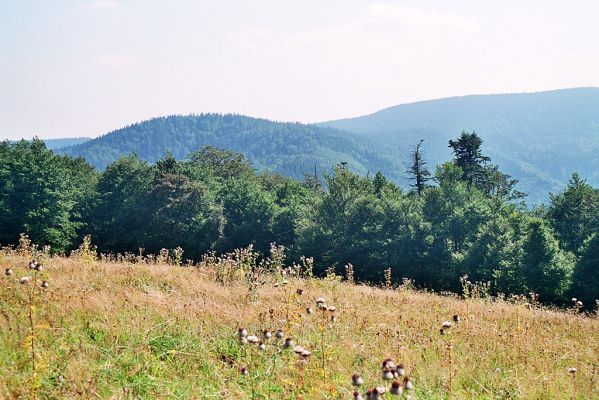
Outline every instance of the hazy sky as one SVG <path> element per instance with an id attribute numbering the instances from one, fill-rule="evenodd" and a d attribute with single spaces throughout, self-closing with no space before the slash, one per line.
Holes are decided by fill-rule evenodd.
<path id="1" fill-rule="evenodd" d="M 391 105 L 419 100 L 467 94 L 534 91 L 579 86 L 599 86 L 599 1 L 463 0 L 366 1 L 352 0 L 299 0 L 131 1 L 125 0 L 54 1 L 0 0 L 0 138 L 96 136 L 130 123 L 161 115 L 209 112 L 232 112 L 278 120 L 312 122 L 366 114 Z"/>

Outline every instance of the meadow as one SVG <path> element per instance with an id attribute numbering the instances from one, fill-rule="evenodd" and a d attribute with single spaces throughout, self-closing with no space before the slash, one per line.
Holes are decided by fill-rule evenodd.
<path id="1" fill-rule="evenodd" d="M 416 291 L 408 280 L 395 285 L 395 276 L 379 287 L 353 283 L 351 265 L 341 277 L 330 271 L 325 278 L 312 277 L 310 259 L 303 259 L 301 265 L 283 266 L 282 249 L 261 263 L 250 248 L 220 257 L 208 255 L 197 265 L 185 264 L 180 253 L 166 251 L 156 256 L 98 256 L 89 243 L 69 257 L 59 257 L 27 246 L 12 250 L 5 249 L 0 258 L 0 399 L 38 398 L 43 399 L 71 398 L 142 399 L 173 398 L 206 399 L 361 399 L 400 398 L 435 399 L 599 399 L 599 320 L 594 313 L 583 313 L 577 308 L 558 310 L 541 307 L 533 297 L 490 298 L 483 287 L 464 281 L 463 296 Z"/>

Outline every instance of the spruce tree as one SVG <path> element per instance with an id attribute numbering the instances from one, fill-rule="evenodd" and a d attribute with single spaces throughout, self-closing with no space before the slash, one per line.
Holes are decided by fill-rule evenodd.
<path id="1" fill-rule="evenodd" d="M 423 192 L 427 186 L 427 182 L 431 180 L 431 175 L 428 169 L 427 170 L 426 162 L 423 158 L 420 148 L 422 144 L 423 140 L 421 140 L 416 146 L 411 154 L 412 166 L 407 172 L 412 175 L 408 178 L 414 182 L 409 185 L 415 189 L 419 197 Z"/>

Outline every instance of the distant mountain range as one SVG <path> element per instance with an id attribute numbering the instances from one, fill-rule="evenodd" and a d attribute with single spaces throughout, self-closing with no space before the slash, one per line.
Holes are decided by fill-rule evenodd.
<path id="1" fill-rule="evenodd" d="M 424 139 L 423 150 L 429 164 L 436 165 L 451 158 L 448 140 L 457 137 L 462 130 L 475 131 L 484 139 L 483 149 L 502 170 L 520 180 L 519 189 L 529 194 L 528 202 L 546 201 L 549 192 L 559 191 L 568 180 L 573 172 L 577 171 L 593 185 L 599 186 L 599 88 L 576 88 L 533 93 L 463 96 L 394 106 L 366 116 L 326 122 L 319 125 L 337 128 L 359 134 L 378 146 L 396 150 L 398 154 L 406 154 L 420 139 Z"/>
<path id="2" fill-rule="evenodd" d="M 46 145 L 49 149 L 56 150 L 71 146 L 77 145 L 91 140 L 91 138 L 82 137 L 78 138 L 70 138 L 48 139 L 43 140 Z"/>
<path id="3" fill-rule="evenodd" d="M 236 115 L 211 114 L 162 117 L 128 126 L 92 140 L 76 139 L 82 141 L 57 151 L 75 156 L 82 156 L 100 170 L 123 154 L 134 153 L 153 163 L 169 151 L 179 160 L 205 145 L 212 145 L 244 153 L 259 170 L 269 170 L 300 178 L 306 173 L 328 169 L 334 164 L 345 161 L 356 172 L 364 174 L 379 171 L 400 184 L 405 185 L 406 161 L 412 147 L 422 139 L 424 154 L 431 168 L 452 158 L 447 140 L 455 138 L 464 130 L 477 132 L 484 139 L 483 150 L 505 172 L 520 180 L 519 189 L 529 194 L 528 203 L 547 201 L 549 192 L 559 191 L 568 180 L 572 172 L 577 171 L 593 185 L 599 186 L 599 88 L 577 88 L 534 93 L 463 96 L 399 105 L 365 116 L 309 125 L 294 123 L 282 123 Z"/>
<path id="4" fill-rule="evenodd" d="M 207 145 L 211 145 L 236 151 L 245 154 L 258 170 L 269 170 L 302 179 L 305 173 L 314 173 L 315 169 L 319 174 L 340 162 L 346 162 L 355 171 L 362 174 L 381 171 L 393 180 L 401 180 L 402 166 L 390 157 L 386 157 L 364 137 L 347 132 L 342 132 L 337 129 L 297 123 L 283 123 L 237 115 L 203 114 L 199 115 L 161 117 L 128 126 L 87 142 L 60 149 L 61 153 L 83 157 L 91 164 L 101 170 L 124 154 L 134 153 L 146 160 L 154 162 L 163 157 L 168 150 L 176 159 L 183 159 L 191 153 Z"/>

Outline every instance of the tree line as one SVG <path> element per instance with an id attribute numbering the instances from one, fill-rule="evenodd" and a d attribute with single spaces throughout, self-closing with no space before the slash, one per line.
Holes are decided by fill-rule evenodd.
<path id="1" fill-rule="evenodd" d="M 101 252 L 157 253 L 163 248 L 182 247 L 187 258 L 196 260 L 209 251 L 221 253 L 250 245 L 265 255 L 273 242 L 288 248 L 289 263 L 303 255 L 313 257 L 316 273 L 332 267 L 340 273 L 351 262 L 356 280 L 379 282 L 388 267 L 396 279 L 410 278 L 419 286 L 437 290 L 460 291 L 460 277 L 467 275 L 471 281 L 489 282 L 492 292 L 520 294 L 535 292 L 544 303 L 565 304 L 572 295 L 591 307 L 599 296 L 599 192 L 575 173 L 562 193 L 552 194 L 549 205 L 528 209 L 514 179 L 500 171 L 482 151 L 483 140 L 475 133 L 464 132 L 449 144 L 455 158 L 429 171 L 419 142 L 411 152 L 410 188 L 406 191 L 380 173 L 364 176 L 352 172 L 344 162 L 321 176 L 315 171 L 298 180 L 267 172 L 258 173 L 242 154 L 209 146 L 190 154 L 185 161 L 178 161 L 169 153 L 152 165 L 134 155 L 123 156 L 99 173 L 82 159 L 55 154 L 39 140 L 0 143 L 0 245 L 15 244 L 24 232 L 36 243 L 50 245 L 55 252 L 69 252 L 89 233 Z"/>

